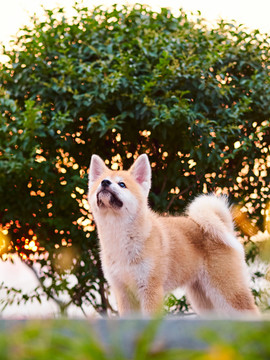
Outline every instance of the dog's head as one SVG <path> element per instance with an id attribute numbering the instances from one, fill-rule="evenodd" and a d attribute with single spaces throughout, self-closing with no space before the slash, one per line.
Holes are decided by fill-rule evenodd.
<path id="1" fill-rule="evenodd" d="M 89 172 L 89 203 L 94 216 L 110 212 L 116 214 L 121 214 L 124 212 L 133 215 L 137 212 L 138 207 L 147 203 L 147 198 L 151 184 L 151 167 L 147 155 L 144 154 L 139 156 L 129 170 L 125 171 L 113 171 L 108 168 L 100 157 L 96 155 L 92 155 Z"/>

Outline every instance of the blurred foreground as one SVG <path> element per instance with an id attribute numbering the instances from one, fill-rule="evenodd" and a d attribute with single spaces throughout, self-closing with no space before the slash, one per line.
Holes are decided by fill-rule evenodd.
<path id="1" fill-rule="evenodd" d="M 62 320 L 38 321 L 0 321 L 0 348 L 2 360 L 25 359 L 93 359 L 97 360 L 106 359 L 114 359 L 123 360 L 128 358 L 141 360 L 146 359 L 161 359 L 165 360 L 176 359 L 269 359 L 270 353 L 270 321 L 244 320 L 185 320 L 177 318 L 162 320 L 129 319 L 99 320 L 94 322 Z"/>

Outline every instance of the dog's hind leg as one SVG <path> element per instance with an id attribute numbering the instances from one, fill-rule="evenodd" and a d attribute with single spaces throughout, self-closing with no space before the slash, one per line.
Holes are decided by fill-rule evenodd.
<path id="1" fill-rule="evenodd" d="M 187 298 L 191 305 L 193 310 L 198 314 L 209 313 L 213 311 L 214 307 L 210 299 L 206 294 L 204 289 L 201 284 L 197 279 L 196 281 L 187 287 Z"/>
<path id="2" fill-rule="evenodd" d="M 210 297 L 214 307 L 214 312 L 218 314 L 229 315 L 229 316 L 236 315 L 240 315 L 248 312 L 255 315 L 259 315 L 259 310 L 255 304 L 254 299 L 250 290 L 246 284 L 239 282 L 234 278 L 230 279 L 232 280 L 228 282 L 219 283 L 219 278 L 217 278 L 211 274 L 209 278 L 209 282 L 208 295 Z"/>
<path id="3" fill-rule="evenodd" d="M 212 301 L 214 313 L 232 316 L 235 315 L 240 315 L 247 312 L 254 314 L 258 314 L 259 312 L 255 304 L 253 296 L 250 289 L 249 290 L 248 282 L 244 260 L 240 257 L 236 250 L 231 250 L 228 252 L 228 256 L 222 258 L 214 257 L 208 263 L 205 269 L 202 269 L 199 276 L 199 280 L 207 296 Z"/>

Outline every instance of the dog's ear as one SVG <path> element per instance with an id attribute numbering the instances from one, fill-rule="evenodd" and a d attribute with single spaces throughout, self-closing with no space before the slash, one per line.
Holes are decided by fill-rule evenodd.
<path id="1" fill-rule="evenodd" d="M 104 162 L 99 156 L 94 154 L 91 158 L 89 173 L 89 187 L 98 179 L 107 168 Z"/>
<path id="2" fill-rule="evenodd" d="M 138 183 L 141 185 L 146 195 L 148 195 L 151 185 L 151 168 L 149 160 L 147 154 L 143 154 L 139 156 L 131 167 L 129 171 L 131 175 L 136 181 Z"/>

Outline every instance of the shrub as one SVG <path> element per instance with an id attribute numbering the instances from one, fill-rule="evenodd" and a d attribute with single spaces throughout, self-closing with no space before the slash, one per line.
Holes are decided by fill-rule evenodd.
<path id="1" fill-rule="evenodd" d="M 68 293 L 70 300 L 62 309 L 71 302 L 79 306 L 90 303 L 100 312 L 109 309 L 108 290 L 101 271 L 96 234 L 87 203 L 87 170 L 92 153 L 97 153 L 113 168 L 129 167 L 139 153 L 148 153 L 153 171 L 153 182 L 150 198 L 151 205 L 156 211 L 181 212 L 187 202 L 199 192 L 222 189 L 236 202 L 249 203 L 248 212 L 256 211 L 254 218 L 261 225 L 269 191 L 268 187 L 270 94 L 269 77 L 269 44 L 267 38 L 257 31 L 248 34 L 241 26 L 221 21 L 211 30 L 198 15 L 197 21 L 190 20 L 183 11 L 176 17 L 167 9 L 155 12 L 141 5 L 103 10 L 99 7 L 91 11 L 76 4 L 74 17 L 68 20 L 61 9 L 47 10 L 45 22 L 33 17 L 31 26 L 25 27 L 15 41 L 12 50 L 4 50 L 10 61 L 1 65 L 0 182 L 0 222 L 11 238 L 6 252 L 17 252 L 32 269 L 34 260 L 41 264 L 41 273 L 37 274 L 46 295 L 56 299 L 62 291 Z M 75 285 L 70 283 L 67 274 L 75 276 Z"/>

